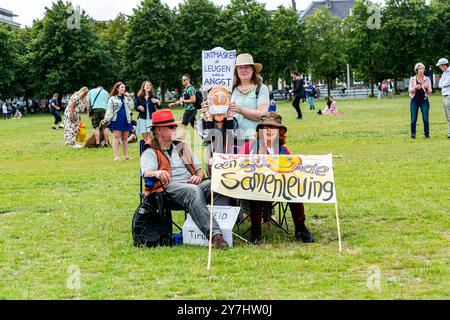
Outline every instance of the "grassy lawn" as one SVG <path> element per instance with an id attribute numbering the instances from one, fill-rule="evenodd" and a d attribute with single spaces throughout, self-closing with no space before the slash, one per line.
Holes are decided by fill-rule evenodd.
<path id="1" fill-rule="evenodd" d="M 131 237 L 131 218 L 138 203 L 139 181 L 138 144 L 130 145 L 133 161 L 113 162 L 112 149 L 74 149 L 64 146 L 63 130 L 51 130 L 52 116 L 31 116 L 18 120 L 0 121 L 0 299 L 431 299 L 449 299 L 450 213 L 450 145 L 441 96 L 431 97 L 430 123 L 431 140 L 424 140 L 420 115 L 416 140 L 409 139 L 409 100 L 405 97 L 390 99 L 338 100 L 338 110 L 345 112 L 343 116 L 320 116 L 303 105 L 304 121 L 297 121 L 290 103 L 278 104 L 289 131 L 288 146 L 296 154 L 335 154 L 343 157 L 335 160 L 335 175 L 343 240 L 343 253 L 339 255 L 334 205 L 306 204 L 307 224 L 316 240 L 314 244 L 298 243 L 278 229 L 263 227 L 264 245 L 254 247 L 237 241 L 235 247 L 226 251 L 213 251 L 213 268 L 209 273 L 206 269 L 208 252 L 204 247 L 177 246 L 172 248 L 140 249 L 133 247 Z M 72 265 L 80 269 L 81 289 L 69 290 L 66 282 L 73 278 Z M 182 224 L 182 213 L 175 213 L 176 220 Z M 316 104 L 322 109 L 326 102 L 322 101 Z M 181 109 L 175 113 L 181 119 Z M 88 133 L 93 132 L 89 122 Z"/>

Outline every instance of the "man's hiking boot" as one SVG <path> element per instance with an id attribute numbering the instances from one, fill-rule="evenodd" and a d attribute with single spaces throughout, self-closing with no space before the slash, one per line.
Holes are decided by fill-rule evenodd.
<path id="1" fill-rule="evenodd" d="M 226 249 L 228 248 L 228 244 L 224 239 L 222 235 L 218 234 L 214 236 L 213 235 L 212 244 L 215 249 Z"/>

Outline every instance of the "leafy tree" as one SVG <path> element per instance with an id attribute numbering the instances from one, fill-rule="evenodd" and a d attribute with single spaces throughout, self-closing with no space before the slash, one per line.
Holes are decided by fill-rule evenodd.
<path id="1" fill-rule="evenodd" d="M 124 36 L 127 32 L 129 28 L 129 18 L 121 12 L 116 18 L 108 22 L 94 22 L 94 29 L 104 43 L 105 47 L 108 51 L 110 57 L 113 57 L 111 61 L 111 67 L 110 78 L 105 78 L 104 81 L 109 87 L 112 87 L 116 80 L 123 77 L 124 62 L 123 59 L 125 40 Z"/>
<path id="2" fill-rule="evenodd" d="M 143 0 L 138 8 L 134 9 L 134 13 L 130 20 L 129 29 L 125 36 L 124 51 L 124 72 L 132 88 L 136 89 L 139 88 L 142 82 L 148 79 L 152 81 L 155 87 L 160 86 L 162 90 L 163 94 L 167 88 L 174 84 L 178 72 L 179 65 L 177 61 L 179 53 L 179 46 L 174 35 L 178 31 L 174 27 L 174 13 L 167 5 L 163 5 L 160 0 Z"/>
<path id="3" fill-rule="evenodd" d="M 0 24 L 0 48 L 2 48 L 0 51 L 0 99 L 7 99 L 15 96 L 16 90 L 15 86 L 17 80 L 20 67 L 19 53 L 16 40 L 12 30 Z"/>
<path id="4" fill-rule="evenodd" d="M 177 42 L 180 48 L 178 59 L 179 72 L 178 83 L 183 73 L 188 73 L 192 76 L 193 83 L 201 83 L 202 71 L 202 57 L 201 59 L 202 50 L 210 50 L 220 45 L 220 37 L 217 35 L 222 32 L 218 32 L 217 23 L 220 17 L 220 9 L 208 0 L 187 0 L 180 4 L 175 18 L 177 29 Z"/>
<path id="5" fill-rule="evenodd" d="M 371 86 L 371 94 L 374 95 L 374 87 L 375 83 L 383 79 L 385 72 L 385 59 L 381 59 L 384 55 L 384 46 L 382 42 L 381 25 L 370 25 L 372 16 L 377 13 L 367 9 L 374 5 L 370 0 L 357 0 L 352 10 L 353 14 L 347 17 L 344 23 L 345 29 L 348 34 L 347 39 L 348 56 L 350 64 L 355 68 L 357 73 L 361 75 L 364 80 L 369 82 Z M 376 20 L 382 17 L 375 17 Z"/>
<path id="6" fill-rule="evenodd" d="M 71 93 L 84 86 L 93 87 L 103 83 L 103 79 L 107 78 L 111 70 L 111 58 L 97 35 L 94 31 L 90 22 L 84 11 L 73 11 L 70 2 L 65 3 L 61 0 L 54 2 L 51 8 L 47 7 L 44 19 L 40 21 L 35 21 L 33 27 L 35 36 L 30 45 L 30 54 L 28 58 L 30 80 L 29 83 L 33 91 L 40 97 L 49 96 L 56 92 L 61 95 Z M 74 17 L 80 25 L 70 23 Z"/>
<path id="7" fill-rule="evenodd" d="M 253 56 L 254 60 L 263 64 L 264 68 L 263 74 L 270 74 L 272 69 L 269 54 L 275 40 L 270 34 L 270 18 L 269 14 L 266 10 L 264 5 L 254 0 L 232 0 L 230 4 L 222 12 L 222 16 L 219 28 L 217 29 L 222 30 L 222 41 L 223 47 L 229 50 L 236 49 L 238 53 L 249 53 Z"/>
<path id="8" fill-rule="evenodd" d="M 308 45 L 308 59 L 310 66 L 318 77 L 325 79 L 328 87 L 328 95 L 330 95 L 332 81 L 342 74 L 347 61 L 345 36 L 341 20 L 331 15 L 326 7 L 317 10 L 312 16 L 306 18 L 306 37 Z"/>
<path id="9" fill-rule="evenodd" d="M 407 77 L 413 73 L 413 68 L 416 63 L 425 60 L 429 54 L 427 40 L 429 38 L 427 17 L 429 16 L 430 8 L 426 5 L 425 0 L 386 0 L 386 6 L 383 11 L 382 36 L 382 44 L 385 48 L 382 60 L 385 62 L 387 71 L 386 75 L 393 77 L 395 81 L 400 78 Z"/>
<path id="10" fill-rule="evenodd" d="M 289 82 L 291 72 L 298 70 L 305 71 L 307 66 L 306 61 L 306 45 L 303 25 L 299 21 L 297 13 L 291 9 L 287 9 L 283 7 L 279 7 L 272 17 L 271 20 L 269 33 L 271 38 L 274 39 L 272 47 L 268 49 L 267 53 L 271 59 L 271 78 L 275 80 L 282 77 Z"/>
<path id="11" fill-rule="evenodd" d="M 427 43 L 429 44 L 428 55 L 429 59 L 424 60 L 425 62 L 435 66 L 437 60 L 443 57 L 449 57 L 450 39 L 450 1 L 446 0 L 431 0 L 430 7 L 430 13 L 427 20 L 428 26 L 428 32 Z"/>

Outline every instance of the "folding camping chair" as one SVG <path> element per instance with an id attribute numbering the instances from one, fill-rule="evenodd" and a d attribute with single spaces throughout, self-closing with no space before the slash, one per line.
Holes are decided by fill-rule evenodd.
<path id="1" fill-rule="evenodd" d="M 172 224 L 176 227 L 182 232 L 182 228 L 178 224 L 173 221 L 172 216 L 172 211 L 184 211 L 186 221 L 188 210 L 178 205 L 166 194 L 164 197 L 164 202 L 166 213 L 170 218 L 172 220 Z M 140 190 L 139 194 L 141 203 L 145 196 L 143 191 L 144 189 L 144 184 L 151 186 L 156 183 L 156 178 L 149 178 L 143 177 L 142 171 L 140 170 Z M 145 143 L 145 140 L 140 140 L 139 144 L 140 156 L 141 157 Z"/>
<path id="2" fill-rule="evenodd" d="M 263 206 L 263 219 L 267 221 L 270 224 L 280 229 L 286 233 L 286 234 L 290 234 L 289 228 L 286 215 L 287 211 L 289 207 L 288 203 L 282 202 L 275 202 L 270 204 L 272 206 L 266 206 L 268 205 Z M 249 215 L 242 219 L 237 221 L 236 225 L 239 233 L 240 233 L 240 226 L 250 217 Z M 272 216 L 272 212 L 274 209 L 278 214 L 278 220 L 275 220 Z M 249 233 L 250 228 L 243 232 L 243 234 Z M 239 203 L 240 206 L 240 200 Z"/>

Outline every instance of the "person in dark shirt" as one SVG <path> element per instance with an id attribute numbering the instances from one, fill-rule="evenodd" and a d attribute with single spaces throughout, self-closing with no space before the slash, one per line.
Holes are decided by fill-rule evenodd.
<path id="1" fill-rule="evenodd" d="M 53 115 L 55 119 L 52 129 L 56 130 L 58 125 L 59 128 L 63 128 L 65 127 L 61 124 L 62 120 L 62 119 L 59 113 L 60 108 L 58 104 L 58 100 L 59 96 L 56 92 L 53 97 L 49 102 L 50 114 L 52 114 Z"/>
<path id="2" fill-rule="evenodd" d="M 297 119 L 300 120 L 302 119 L 301 104 L 301 100 L 303 97 L 305 92 L 304 89 L 304 81 L 301 77 L 301 75 L 299 72 L 295 72 L 292 74 L 293 82 L 293 88 L 292 92 L 294 95 L 294 100 L 292 104 L 297 113 Z"/>

